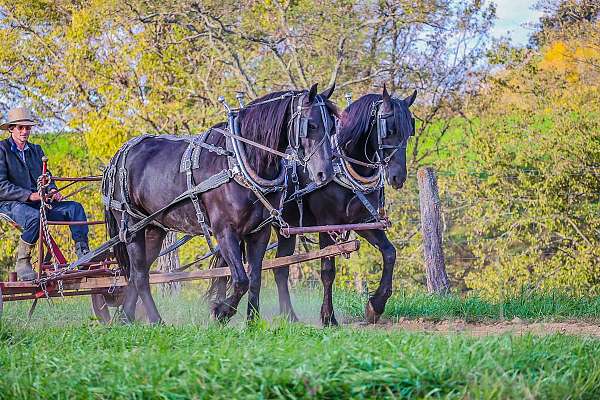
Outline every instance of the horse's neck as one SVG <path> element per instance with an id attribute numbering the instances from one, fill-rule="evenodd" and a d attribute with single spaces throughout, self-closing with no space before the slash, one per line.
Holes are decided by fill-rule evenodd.
<path id="1" fill-rule="evenodd" d="M 375 159 L 376 156 L 371 144 L 366 142 L 373 140 L 373 135 L 377 134 L 370 124 L 366 131 L 361 133 L 360 137 L 356 144 L 351 148 L 345 150 L 348 156 L 360 161 L 367 163 L 372 163 Z M 368 176 L 374 173 L 372 169 L 354 163 L 353 167 L 358 173 L 364 176 Z M 367 144 L 365 152 L 365 143 Z"/>
<path id="2" fill-rule="evenodd" d="M 256 174 L 266 179 L 273 179 L 279 174 L 280 163 L 276 163 L 275 167 L 271 166 L 267 166 L 267 162 L 261 162 L 262 166 L 261 169 L 247 158 L 251 158 L 246 155 L 249 166 L 253 169 Z M 260 150 L 260 155 L 266 158 L 271 154 L 264 150 Z M 245 146 L 246 150 L 246 153 L 248 153 L 248 149 L 252 148 L 252 145 L 248 144 L 241 143 L 242 146 Z M 252 141 L 257 143 L 259 142 L 252 137 L 247 137 L 247 135 L 241 135 Z M 278 143 L 283 143 L 281 136 Z M 265 145 L 265 143 L 258 143 L 260 144 Z M 281 150 L 279 149 L 272 149 L 275 150 Z"/>

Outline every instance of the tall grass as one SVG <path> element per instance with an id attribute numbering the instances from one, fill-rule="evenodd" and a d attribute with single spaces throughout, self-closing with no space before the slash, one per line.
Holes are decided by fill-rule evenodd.
<path id="1" fill-rule="evenodd" d="M 525 295 L 498 302 L 493 302 L 474 295 L 466 296 L 454 294 L 445 296 L 432 295 L 424 293 L 410 293 L 400 292 L 392 296 L 386 305 L 385 316 L 389 318 L 416 318 L 421 317 L 436 320 L 455 318 L 463 319 L 467 321 L 496 320 L 519 318 L 529 320 L 564 320 L 571 319 L 600 320 L 600 297 L 575 298 L 559 294 L 547 294 Z M 354 292 L 341 290 L 336 292 L 335 297 L 337 305 L 349 315 L 359 317 L 363 315 L 366 298 L 358 295 Z"/>

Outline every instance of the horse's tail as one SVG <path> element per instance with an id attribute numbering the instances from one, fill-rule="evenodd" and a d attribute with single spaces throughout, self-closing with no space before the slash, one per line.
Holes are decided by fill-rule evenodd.
<path id="1" fill-rule="evenodd" d="M 126 246 L 124 242 L 120 242 L 113 247 L 114 251 L 114 255 L 117 261 L 119 266 L 123 269 L 126 277 L 129 277 L 130 267 L 130 261 Z M 119 235 L 119 227 L 118 222 L 111 210 L 107 208 L 105 211 L 105 218 L 107 225 L 107 229 L 109 238 L 115 237 Z"/>
<path id="2" fill-rule="evenodd" d="M 213 303 L 217 303 L 222 301 L 226 298 L 232 283 L 231 276 L 227 276 L 225 277 L 211 278 L 209 286 L 204 295 L 204 300 Z M 210 261 L 209 268 L 212 269 L 222 267 L 228 267 L 220 252 L 216 252 L 212 257 Z"/>

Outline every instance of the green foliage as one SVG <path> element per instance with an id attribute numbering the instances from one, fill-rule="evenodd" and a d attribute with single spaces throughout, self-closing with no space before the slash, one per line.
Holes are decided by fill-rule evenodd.
<path id="1" fill-rule="evenodd" d="M 448 169 L 453 171 L 451 186 L 454 192 L 449 205 L 456 209 L 452 223 L 464 230 L 464 247 L 475 260 L 465 278 L 466 284 L 486 295 L 497 298 L 511 297 L 524 290 L 528 292 L 555 290 L 578 295 L 597 294 L 600 288 L 598 284 L 599 239 L 598 196 L 600 192 L 599 170 L 600 150 L 600 104 L 598 100 L 599 86 L 589 84 L 590 77 L 597 76 L 596 69 L 579 65 L 574 70 L 566 63 L 563 69 L 556 66 L 564 61 L 555 44 L 542 50 L 543 58 L 532 58 L 503 72 L 490 88 L 481 111 L 485 113 L 471 134 L 466 136 L 459 146 L 476 156 L 466 159 L 457 147 Z"/>

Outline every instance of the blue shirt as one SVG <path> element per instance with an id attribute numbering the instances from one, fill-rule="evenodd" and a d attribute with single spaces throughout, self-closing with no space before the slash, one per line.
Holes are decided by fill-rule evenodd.
<path id="1" fill-rule="evenodd" d="M 21 160 L 26 164 L 25 151 L 29 150 L 29 146 L 26 142 L 24 149 L 20 150 L 12 138 L 10 138 L 11 147 L 11 151 L 18 155 Z"/>

